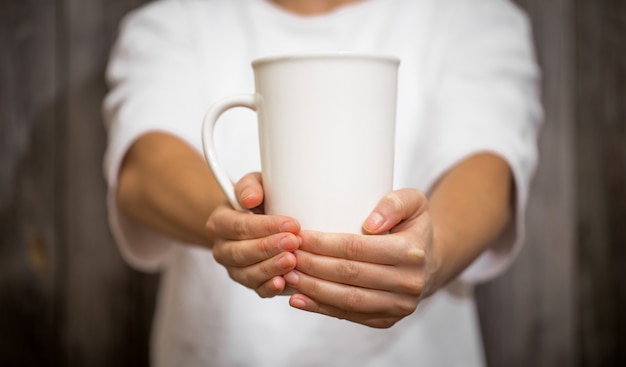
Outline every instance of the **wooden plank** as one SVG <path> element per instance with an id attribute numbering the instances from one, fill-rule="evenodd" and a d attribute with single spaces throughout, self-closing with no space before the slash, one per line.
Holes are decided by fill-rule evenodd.
<path id="1" fill-rule="evenodd" d="M 63 281 L 63 303 L 61 312 L 63 316 L 63 364 L 79 366 L 148 365 L 148 336 L 154 301 L 156 278 L 133 273 L 122 261 L 109 233 L 105 203 L 105 185 L 102 174 L 102 161 L 106 138 L 101 118 L 101 103 L 106 91 L 103 77 L 108 54 L 121 16 L 140 2 L 135 1 L 109 0 L 62 0 L 60 9 L 63 22 L 63 39 L 67 41 L 62 46 L 64 67 L 62 77 L 65 83 L 63 133 L 59 142 L 63 148 L 63 187 L 62 204 L 64 208 L 62 228 L 65 251 Z"/>
<path id="2" fill-rule="evenodd" d="M 626 261 L 626 147 L 626 5 L 625 1 L 609 0 L 589 2 L 577 0 L 575 18 L 577 48 L 575 69 L 577 77 L 576 100 L 576 147 L 578 194 L 578 232 L 580 261 L 579 317 L 581 321 L 580 346 L 583 365 L 588 366 L 611 366 L 626 365 L 626 314 L 626 285 L 624 278 Z"/>
<path id="3" fill-rule="evenodd" d="M 57 286 L 57 247 L 55 217 L 57 212 L 55 159 L 56 143 L 50 137 L 55 135 L 56 107 L 55 94 L 58 90 L 56 77 L 55 20 L 54 4 L 28 0 L 0 1 L 0 217 L 0 364 L 8 366 L 39 366 L 44 359 L 50 365 L 55 365 L 57 346 L 56 292 Z"/>
<path id="4" fill-rule="evenodd" d="M 540 139 L 540 150 L 541 160 L 533 185 L 527 215 L 527 237 L 525 247 L 513 267 L 502 277 L 477 289 L 478 301 L 488 362 L 490 366 L 575 366 L 577 362 L 575 288 L 575 244 L 574 240 L 575 222 L 573 200 L 575 194 L 572 138 L 573 134 L 571 57 L 572 53 L 571 14 L 572 5 L 570 0 L 552 1 L 527 0 L 519 2 L 528 12 L 532 20 L 539 57 L 544 76 L 542 89 L 546 123 Z"/>

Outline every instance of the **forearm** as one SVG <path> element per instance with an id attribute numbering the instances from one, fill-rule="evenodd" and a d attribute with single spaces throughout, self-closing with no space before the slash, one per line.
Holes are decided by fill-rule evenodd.
<path id="1" fill-rule="evenodd" d="M 512 174 L 508 165 L 502 158 L 493 154 L 484 153 L 472 156 L 461 162 L 445 175 L 436 185 L 429 198 L 434 231 L 433 247 L 441 260 L 436 278 L 436 285 L 443 285 L 458 275 L 492 244 L 512 218 L 513 194 Z"/>
<path id="2" fill-rule="evenodd" d="M 148 133 L 138 139 L 128 151 L 121 166 L 116 200 L 121 209 L 133 219 L 161 233 L 183 241 L 210 247 L 212 242 L 205 227 L 206 220 L 216 206 L 222 203 L 225 199 L 204 159 L 192 148 L 176 137 L 162 133 Z"/>

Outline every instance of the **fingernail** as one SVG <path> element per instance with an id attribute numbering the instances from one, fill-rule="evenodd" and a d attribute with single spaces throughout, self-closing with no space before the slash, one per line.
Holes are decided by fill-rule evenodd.
<path id="1" fill-rule="evenodd" d="M 375 231 L 376 230 L 382 226 L 384 220 L 383 216 L 379 213 L 378 212 L 374 212 L 370 214 L 365 223 L 365 228 L 371 231 Z"/>
<path id="2" fill-rule="evenodd" d="M 425 251 L 421 249 L 415 248 L 409 250 L 407 256 L 409 260 L 418 261 L 422 260 L 425 256 Z"/>
<path id="3" fill-rule="evenodd" d="M 299 279 L 299 277 L 297 273 L 292 271 L 284 275 L 284 278 L 287 283 L 291 285 L 295 285 L 298 283 Z"/>

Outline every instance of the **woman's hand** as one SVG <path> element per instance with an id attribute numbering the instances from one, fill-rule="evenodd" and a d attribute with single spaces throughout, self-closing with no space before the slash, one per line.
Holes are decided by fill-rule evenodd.
<path id="1" fill-rule="evenodd" d="M 230 277 L 237 282 L 256 291 L 260 297 L 272 297 L 283 292 L 285 288 L 285 281 L 282 276 L 295 268 L 296 262 L 294 251 L 298 249 L 300 242 L 296 235 L 300 230 L 299 223 L 294 219 L 282 216 L 257 215 L 249 212 L 242 212 L 234 210 L 228 203 L 224 203 L 213 211 L 207 222 L 207 228 L 213 240 L 213 255 L 216 261 L 226 268 Z M 246 176 L 235 185 L 235 193 L 244 208 L 257 212 L 262 212 L 263 192 L 259 173 Z"/>
<path id="2" fill-rule="evenodd" d="M 511 172 L 505 160 L 492 154 L 476 154 L 461 162 L 442 177 L 427 199 L 420 191 L 413 189 L 397 190 L 384 197 L 364 223 L 363 229 L 368 235 L 341 234 L 301 231 L 298 222 L 288 217 L 261 215 L 237 212 L 226 205 L 219 206 L 211 216 L 207 225 L 214 240 L 214 255 L 217 261 L 225 266 L 233 279 L 255 290 L 264 298 L 282 293 L 286 284 L 300 292 L 290 297 L 289 302 L 293 307 L 380 328 L 389 327 L 413 312 L 422 298 L 430 295 L 457 276 L 494 242 L 511 219 L 513 187 Z M 236 194 L 243 207 L 262 213 L 263 191 L 259 174 L 247 176 L 236 185 Z"/>
<path id="3" fill-rule="evenodd" d="M 288 285 L 296 289 L 299 293 L 291 296 L 290 303 L 293 307 L 352 321 L 373 327 L 384 328 L 390 327 L 403 318 L 413 313 L 421 299 L 433 292 L 434 276 L 441 262 L 433 251 L 433 227 L 426 198 L 419 190 L 403 189 L 391 193 L 382 199 L 364 224 L 363 231 L 369 235 L 335 234 L 307 231 L 301 232 L 302 243 L 296 253 L 297 268 L 284 276 Z"/>

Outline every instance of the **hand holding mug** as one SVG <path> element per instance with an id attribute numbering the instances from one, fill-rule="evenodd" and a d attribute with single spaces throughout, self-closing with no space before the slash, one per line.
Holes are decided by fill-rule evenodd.
<path id="1" fill-rule="evenodd" d="M 264 297 L 272 296 L 285 291 L 283 276 L 296 267 L 294 251 L 300 246 L 294 239 L 298 228 L 329 232 L 362 234 L 361 221 L 393 186 L 396 92 L 399 60 L 389 56 L 331 53 L 266 58 L 253 61 L 256 93 L 228 97 L 213 104 L 205 116 L 202 135 L 205 157 L 235 211 L 225 205 L 216 210 L 209 220 L 208 227 L 216 241 L 213 249 L 216 260 L 226 267 L 231 277 Z M 234 186 L 217 159 L 213 131 L 220 114 L 233 107 L 245 107 L 257 111 L 262 177 L 250 176 Z M 255 216 L 247 211 L 262 203 L 266 216 Z M 334 242 L 338 247 L 346 244 Z M 285 247 L 281 241 L 288 241 Z"/>
<path id="2" fill-rule="evenodd" d="M 300 227 L 298 222 L 291 218 L 282 216 L 258 215 L 233 209 L 229 204 L 225 203 L 213 211 L 207 223 L 207 227 L 214 240 L 213 255 L 217 262 L 226 268 L 230 277 L 241 284 L 256 291 L 259 296 L 266 298 L 280 294 L 285 291 L 285 282 L 282 276 L 295 268 L 296 264 L 294 252 L 299 246 L 299 238 L 295 235 L 300 232 Z M 253 210 L 263 203 L 263 190 L 260 183 L 260 174 L 253 174 L 245 177 L 234 187 L 234 193 L 243 208 Z"/>
<path id="3" fill-rule="evenodd" d="M 404 189 L 390 193 L 383 198 L 364 224 L 365 231 L 373 235 L 338 234 L 307 231 L 301 231 L 302 243 L 296 253 L 297 269 L 284 275 L 288 285 L 300 292 L 291 296 L 290 305 L 308 311 L 327 315 L 379 328 L 390 327 L 403 318 L 414 312 L 421 298 L 433 291 L 432 283 L 440 262 L 432 249 L 433 231 L 426 198 L 419 190 Z M 388 235 L 377 235 L 389 231 Z"/>

